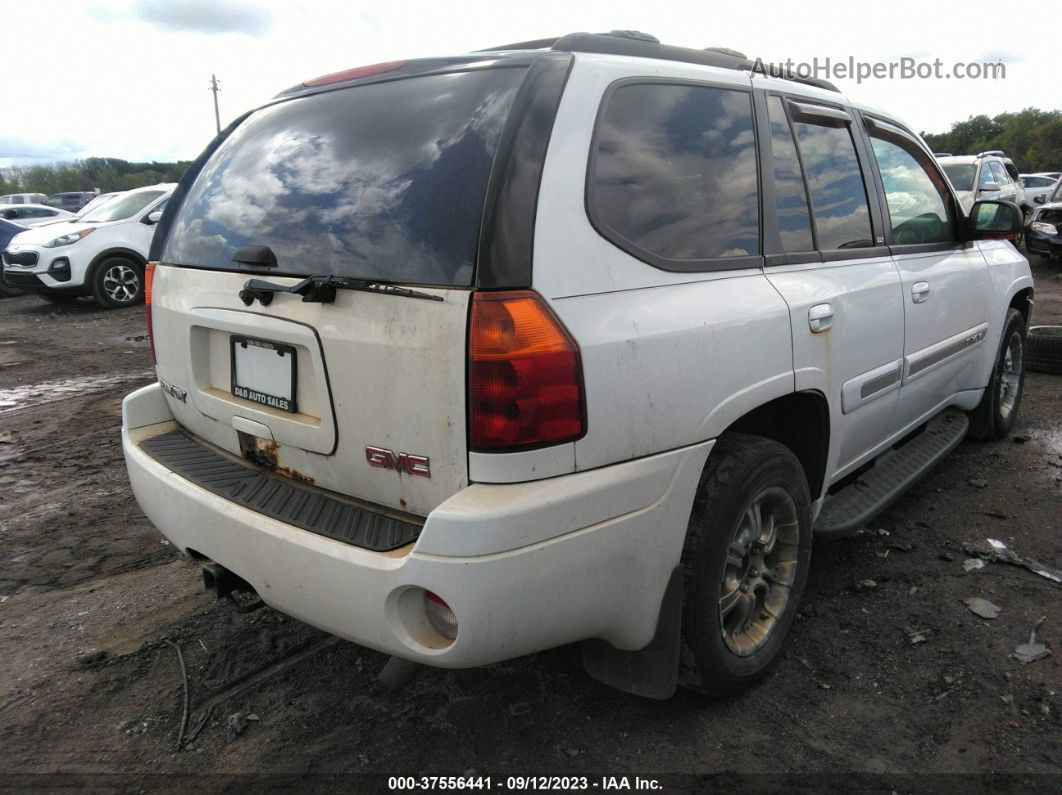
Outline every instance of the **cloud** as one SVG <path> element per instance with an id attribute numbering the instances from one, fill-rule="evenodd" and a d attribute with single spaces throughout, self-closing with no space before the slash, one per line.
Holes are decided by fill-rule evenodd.
<path id="1" fill-rule="evenodd" d="M 136 0 L 132 10 L 133 16 L 164 31 L 186 31 L 208 34 L 220 34 L 233 33 L 251 36 L 262 36 L 271 29 L 273 22 L 272 15 L 268 10 L 237 0 L 186 0 L 176 3 L 171 0 Z"/>
<path id="2" fill-rule="evenodd" d="M 55 160 L 72 159 L 85 151 L 85 147 L 68 140 L 58 140 L 45 142 L 12 136 L 0 136 L 0 158 L 32 158 L 43 159 L 51 161 Z"/>

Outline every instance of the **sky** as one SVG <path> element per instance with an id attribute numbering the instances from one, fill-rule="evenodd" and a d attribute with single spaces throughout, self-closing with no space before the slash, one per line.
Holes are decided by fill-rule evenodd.
<path id="1" fill-rule="evenodd" d="M 95 156 L 164 161 L 194 158 L 214 135 L 214 113 L 209 83 L 212 72 L 218 74 L 221 124 L 288 87 L 311 77 L 356 66 L 403 58 L 458 54 L 499 44 L 578 32 L 632 29 L 650 32 L 665 43 L 692 47 L 725 46 L 771 63 L 854 59 L 867 62 L 941 59 L 947 72 L 955 62 L 1004 61 L 1006 80 L 833 80 L 851 99 L 887 109 L 921 132 L 945 132 L 955 120 L 1031 107 L 1062 110 L 1062 91 L 1058 91 L 1059 41 L 1036 33 L 1062 28 L 1062 2 L 1017 6 L 1019 19 L 1008 19 L 997 1 L 938 2 L 898 0 L 877 4 L 823 0 L 758 0 L 745 3 L 545 0 L 514 3 L 501 0 L 392 0 L 370 3 L 351 0 L 41 0 L 3 3 L 4 55 L 8 67 L 0 116 L 0 165 L 46 163 Z"/>

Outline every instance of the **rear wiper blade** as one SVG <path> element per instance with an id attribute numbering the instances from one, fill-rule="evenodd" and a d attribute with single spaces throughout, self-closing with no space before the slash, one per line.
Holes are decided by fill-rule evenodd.
<path id="1" fill-rule="evenodd" d="M 239 294 L 240 300 L 249 307 L 256 299 L 264 306 L 269 305 L 275 293 L 288 293 L 302 296 L 302 302 L 332 303 L 335 299 L 337 289 L 344 289 L 437 301 L 443 301 L 442 296 L 427 293 L 404 287 L 374 281 L 326 275 L 308 277 L 290 287 L 259 279 L 249 279 Z"/>

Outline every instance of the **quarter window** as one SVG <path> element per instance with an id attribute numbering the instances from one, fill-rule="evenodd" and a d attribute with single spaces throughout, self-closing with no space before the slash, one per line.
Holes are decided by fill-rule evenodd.
<path id="1" fill-rule="evenodd" d="M 800 252 L 814 249 L 807 195 L 795 144 L 783 104 L 778 96 L 770 96 L 768 101 L 777 221 L 783 252 Z"/>
<path id="2" fill-rule="evenodd" d="M 983 190 L 988 183 L 999 182 L 998 178 L 993 174 L 990 162 L 982 162 L 978 183 L 978 189 Z"/>
<path id="3" fill-rule="evenodd" d="M 808 179 L 819 250 L 833 250 L 872 247 L 873 243 L 867 196 L 862 174 L 848 124 L 839 120 L 834 126 L 823 123 L 800 122 L 793 120 L 801 156 Z"/>
<path id="4" fill-rule="evenodd" d="M 871 135 L 872 146 L 884 186 L 895 244 L 922 244 L 948 242 L 954 240 L 948 212 L 948 193 L 942 176 L 927 162 L 928 156 L 916 145 L 904 138 L 874 131 Z"/>
<path id="5" fill-rule="evenodd" d="M 759 214 L 756 157 L 750 93 L 707 86 L 659 84 L 632 84 L 619 87 L 611 94 L 600 120 L 593 151 L 589 197 L 591 216 L 600 233 L 628 252 L 658 266 L 695 271 L 709 260 L 759 255 Z"/>

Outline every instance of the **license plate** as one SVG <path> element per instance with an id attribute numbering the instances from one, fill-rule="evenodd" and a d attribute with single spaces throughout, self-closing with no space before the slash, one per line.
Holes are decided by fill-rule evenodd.
<path id="1" fill-rule="evenodd" d="M 231 391 L 234 396 L 290 413 L 296 413 L 296 349 L 292 346 L 275 342 L 241 336 L 230 336 L 231 358 Z"/>

